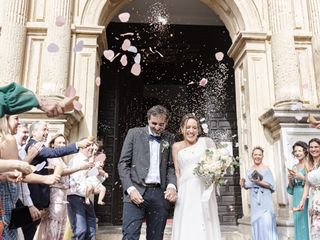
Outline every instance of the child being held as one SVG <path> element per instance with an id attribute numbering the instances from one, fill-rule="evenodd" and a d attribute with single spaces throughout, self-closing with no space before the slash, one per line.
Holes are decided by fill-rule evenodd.
<path id="1" fill-rule="evenodd" d="M 97 203 L 100 205 L 105 205 L 105 203 L 103 200 L 105 196 L 106 192 L 106 188 L 104 187 L 102 183 L 108 178 L 108 174 L 103 170 L 104 162 L 107 156 L 103 153 L 96 154 L 98 149 L 97 145 L 94 145 L 93 159 L 91 157 L 90 161 L 94 162 L 95 166 L 90 170 L 87 172 L 88 176 L 86 179 L 86 195 L 85 200 L 86 204 L 90 204 L 90 198 L 89 198 L 91 194 L 99 194 Z"/>

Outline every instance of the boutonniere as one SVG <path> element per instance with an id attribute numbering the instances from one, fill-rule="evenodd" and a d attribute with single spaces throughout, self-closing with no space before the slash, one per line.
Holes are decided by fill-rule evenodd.
<path id="1" fill-rule="evenodd" d="M 167 149 L 170 147 L 168 146 L 170 146 L 168 141 L 163 140 L 162 143 L 162 147 L 161 152 L 162 152 Z"/>

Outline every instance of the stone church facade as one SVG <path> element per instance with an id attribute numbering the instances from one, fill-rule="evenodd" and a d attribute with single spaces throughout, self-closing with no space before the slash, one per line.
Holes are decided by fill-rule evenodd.
<path id="1" fill-rule="evenodd" d="M 241 176 L 252 163 L 250 157 L 252 147 L 256 145 L 264 146 L 266 159 L 276 179 L 276 192 L 273 196 L 280 233 L 283 240 L 292 235 L 292 213 L 290 209 L 290 200 L 286 192 L 287 179 L 284 161 L 290 157 L 292 143 L 297 140 L 307 140 L 314 136 L 320 136 L 318 131 L 308 127 L 306 120 L 309 112 L 320 118 L 318 106 L 320 102 L 320 2 L 315 0 L 294 1 L 289 0 L 200 0 L 222 19 L 233 42 L 227 54 L 234 60 L 235 84 L 240 165 Z M 22 114 L 21 119 L 32 121 L 38 119 L 49 120 L 52 131 L 63 131 L 69 138 L 71 142 L 82 136 L 97 134 L 97 127 L 99 95 L 99 90 L 94 81 L 100 75 L 101 57 L 108 45 L 105 31 L 105 27 L 124 5 L 131 2 L 127 0 L 0 0 L 0 85 L 2 86 L 14 81 L 23 85 L 39 94 L 54 98 L 62 98 L 68 85 L 73 85 L 83 105 L 81 112 L 74 111 L 56 119 L 49 119 L 42 113 L 36 110 Z M 242 191 L 243 218 L 239 219 L 239 231 L 248 236 L 250 224 L 250 209 L 249 192 Z M 54 24 L 57 16 L 63 16 L 66 22 L 61 28 Z M 54 42 L 60 49 L 56 52 L 47 52 L 47 46 Z M 80 45 L 82 50 L 78 52 L 73 50 Z"/>

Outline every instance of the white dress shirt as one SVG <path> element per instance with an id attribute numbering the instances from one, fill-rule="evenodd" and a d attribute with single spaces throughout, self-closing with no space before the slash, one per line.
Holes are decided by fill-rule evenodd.
<path id="1" fill-rule="evenodd" d="M 156 141 L 149 141 L 150 157 L 150 164 L 147 176 L 145 180 L 145 183 L 160 183 L 160 143 Z M 152 133 L 150 127 L 148 127 L 149 134 L 156 135 Z"/>

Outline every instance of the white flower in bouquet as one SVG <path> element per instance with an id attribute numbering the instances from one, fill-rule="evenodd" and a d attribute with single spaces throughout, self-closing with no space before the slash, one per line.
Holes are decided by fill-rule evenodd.
<path id="1" fill-rule="evenodd" d="M 234 170 L 234 166 L 238 165 L 238 164 L 225 148 L 219 148 L 217 149 L 211 148 L 206 150 L 204 155 L 200 161 L 194 169 L 194 174 L 204 179 L 207 185 L 209 185 L 213 183 L 217 185 L 224 183 L 223 177 L 227 172 L 228 168 L 232 174 Z"/>

